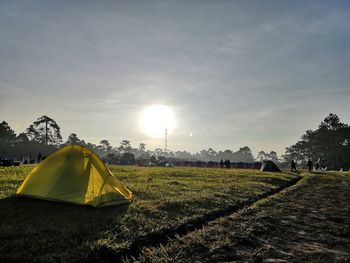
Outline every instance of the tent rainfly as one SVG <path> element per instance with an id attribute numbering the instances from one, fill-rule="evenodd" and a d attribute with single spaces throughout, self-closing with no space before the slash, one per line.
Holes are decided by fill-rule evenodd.
<path id="1" fill-rule="evenodd" d="M 281 172 L 281 171 L 273 161 L 269 160 L 265 160 L 264 162 L 263 160 L 260 171 L 273 172 Z"/>
<path id="2" fill-rule="evenodd" d="M 29 174 L 17 191 L 17 195 L 43 199 L 61 202 L 65 202 L 96 207 L 129 204 L 132 197 L 132 192 L 121 184 L 119 180 L 113 176 L 113 175 L 97 155 L 93 152 L 81 146 L 75 145 L 69 145 L 63 147 L 38 164 Z"/>

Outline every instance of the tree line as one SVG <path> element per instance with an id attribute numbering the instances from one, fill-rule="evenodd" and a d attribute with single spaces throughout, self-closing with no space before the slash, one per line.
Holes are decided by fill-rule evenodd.
<path id="1" fill-rule="evenodd" d="M 220 151 L 216 151 L 212 148 L 204 149 L 199 152 L 193 154 L 187 151 L 173 151 L 157 148 L 154 150 L 146 150 L 146 144 L 141 142 L 136 148 L 132 147 L 130 140 L 122 139 L 119 146 L 112 146 L 107 139 L 103 139 L 97 144 L 91 143 L 79 138 L 76 133 L 71 133 L 64 142 L 61 135 L 61 129 L 57 122 L 46 115 L 40 117 L 23 132 L 17 135 L 6 121 L 0 122 L 0 158 L 36 158 L 39 152 L 44 156 L 47 156 L 62 146 L 73 144 L 80 145 L 92 150 L 105 159 L 115 159 L 123 156 L 127 156 L 129 160 L 134 158 L 147 159 L 155 158 L 161 160 L 165 158 L 172 158 L 191 161 L 217 161 L 229 159 L 233 162 L 254 162 L 254 158 L 250 148 L 246 146 L 240 148 L 236 151 L 228 150 Z"/>
<path id="2" fill-rule="evenodd" d="M 321 122 L 316 130 L 307 130 L 296 144 L 286 148 L 286 152 L 283 158 L 285 162 L 289 162 L 294 159 L 300 163 L 306 163 L 308 159 L 312 159 L 313 162 L 319 162 L 324 166 L 330 169 L 350 169 L 350 128 L 348 124 L 342 123 L 336 114 L 331 113 Z"/>
<path id="3" fill-rule="evenodd" d="M 305 164 L 310 157 L 315 162 L 319 160 L 332 169 L 341 168 L 348 169 L 350 166 L 350 127 L 346 124 L 342 123 L 336 114 L 331 113 L 323 120 L 315 131 L 308 129 L 296 144 L 286 148 L 286 152 L 280 160 L 275 151 L 268 152 L 260 151 L 255 159 L 249 146 L 240 147 L 237 151 L 227 150 L 216 151 L 212 148 L 204 149 L 199 152 L 193 154 L 187 151 L 172 151 L 159 148 L 152 150 L 146 149 L 146 144 L 141 142 L 136 148 L 132 147 L 130 140 L 122 139 L 119 146 L 112 146 L 107 139 L 103 139 L 97 144 L 91 143 L 79 138 L 76 133 L 71 133 L 68 137 L 66 141 L 63 141 L 60 128 L 56 121 L 46 115 L 42 116 L 35 121 L 23 132 L 17 135 L 7 122 L 4 121 L 0 123 L 0 158 L 35 158 L 39 152 L 45 157 L 64 145 L 77 144 L 92 150 L 107 161 L 116 161 L 124 159 L 131 163 L 135 161 L 135 158 L 151 160 L 177 159 L 191 161 L 202 161 L 206 162 L 211 161 L 219 162 L 228 159 L 232 162 L 249 162 L 260 161 L 268 159 L 285 165 L 289 164 L 291 160 L 295 160 L 300 164 Z"/>

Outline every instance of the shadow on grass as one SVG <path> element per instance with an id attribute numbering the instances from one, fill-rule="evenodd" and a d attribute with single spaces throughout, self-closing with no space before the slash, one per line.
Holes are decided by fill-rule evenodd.
<path id="1" fill-rule="evenodd" d="M 2 220 L 8 217 L 10 220 L 17 219 L 15 220 L 30 218 L 31 220 L 36 219 L 42 220 L 45 219 L 55 218 L 55 221 L 59 221 L 64 222 L 68 220 L 76 220 L 80 221 L 81 218 L 87 216 L 94 217 L 102 215 L 105 216 L 119 216 L 125 213 L 128 209 L 128 205 L 118 206 L 110 206 L 99 208 L 95 208 L 90 206 L 78 205 L 73 204 L 50 201 L 39 199 L 15 196 L 11 196 L 0 200 L 0 210 L 2 214 Z"/>
<path id="2" fill-rule="evenodd" d="M 96 241 L 105 233 L 119 228 L 120 219 L 128 209 L 128 205 L 104 207 L 96 209 L 92 207 L 48 201 L 23 197 L 13 196 L 0 200 L 0 241 L 3 245 L 0 248 L 0 259 L 7 261 L 25 260 L 40 255 L 44 261 L 55 261 L 63 256 L 69 260 L 82 257 L 82 253 L 87 254 L 86 247 L 93 247 Z M 22 248 L 26 248 L 24 252 Z"/>

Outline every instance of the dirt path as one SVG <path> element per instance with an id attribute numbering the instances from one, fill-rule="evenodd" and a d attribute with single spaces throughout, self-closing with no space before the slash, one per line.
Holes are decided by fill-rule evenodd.
<path id="1" fill-rule="evenodd" d="M 271 197 L 258 202 L 254 206 L 225 217 L 215 220 L 199 230 L 194 231 L 180 238 L 170 240 L 165 246 L 144 248 L 139 259 L 141 261 L 166 262 L 350 262 L 350 176 L 331 174 L 308 175 L 296 185 Z"/>

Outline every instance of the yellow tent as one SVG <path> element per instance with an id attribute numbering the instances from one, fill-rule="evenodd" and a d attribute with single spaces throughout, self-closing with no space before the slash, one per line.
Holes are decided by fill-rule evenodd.
<path id="1" fill-rule="evenodd" d="M 112 174 L 95 153 L 81 146 L 75 145 L 69 145 L 63 147 L 38 164 L 30 173 L 17 191 L 17 195 L 20 195 L 50 200 L 66 202 L 92 206 L 97 207 L 126 204 L 130 203 L 132 195 L 131 191 L 122 185 Z"/>

